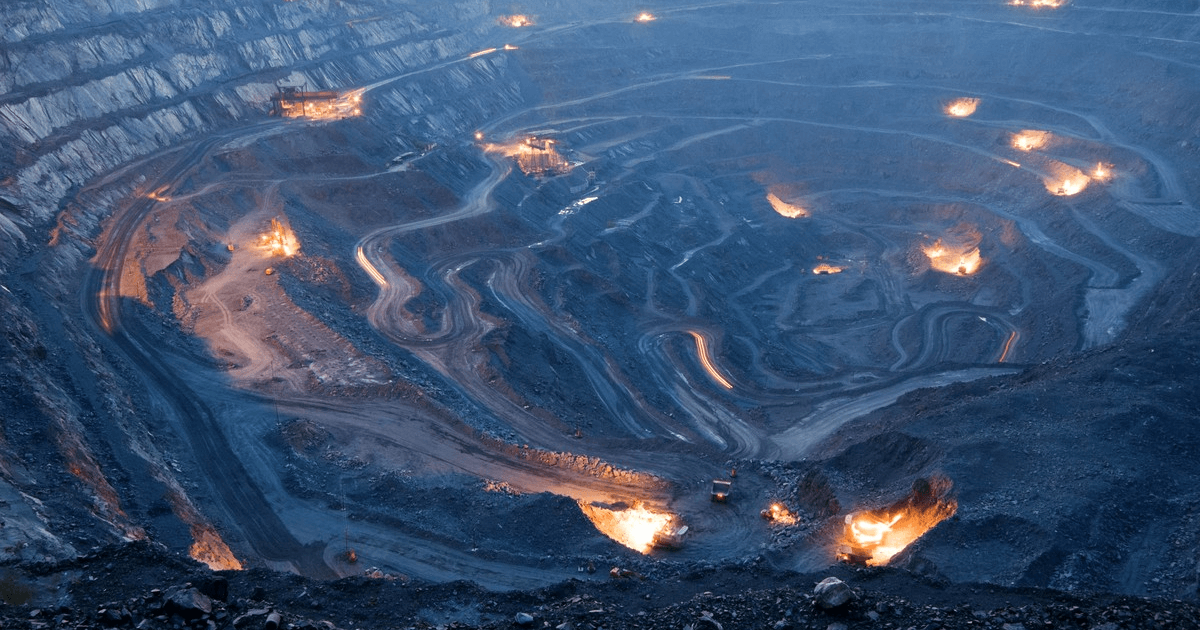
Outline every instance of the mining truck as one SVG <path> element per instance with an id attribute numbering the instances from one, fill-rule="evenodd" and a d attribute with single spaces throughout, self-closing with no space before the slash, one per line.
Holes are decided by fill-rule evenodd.
<path id="1" fill-rule="evenodd" d="M 715 479 L 712 481 L 711 498 L 712 502 L 726 502 L 732 487 L 732 480 Z"/>
<path id="2" fill-rule="evenodd" d="M 690 528 L 685 525 L 669 532 L 661 532 L 655 535 L 652 543 L 655 548 L 669 549 L 673 550 L 683 547 L 683 538 Z"/>

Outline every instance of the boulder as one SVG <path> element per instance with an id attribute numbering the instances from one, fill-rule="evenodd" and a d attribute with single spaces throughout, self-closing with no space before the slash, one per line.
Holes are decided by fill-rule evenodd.
<path id="1" fill-rule="evenodd" d="M 835 577 L 828 577 L 817 584 L 814 590 L 814 601 L 817 606 L 827 610 L 841 607 L 856 599 L 856 595 L 849 585 Z"/>
<path id="2" fill-rule="evenodd" d="M 168 614 L 176 614 L 186 619 L 195 619 L 212 612 L 212 600 L 195 588 L 180 588 L 167 593 L 162 609 Z"/>

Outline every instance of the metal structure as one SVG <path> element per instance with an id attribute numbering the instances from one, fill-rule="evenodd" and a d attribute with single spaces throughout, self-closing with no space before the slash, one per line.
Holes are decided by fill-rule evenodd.
<path id="1" fill-rule="evenodd" d="M 277 92 L 272 97 L 271 115 L 285 117 L 308 117 L 319 111 L 326 111 L 331 109 L 341 96 L 341 92 L 330 90 L 309 92 L 306 84 L 302 86 L 277 86 Z"/>

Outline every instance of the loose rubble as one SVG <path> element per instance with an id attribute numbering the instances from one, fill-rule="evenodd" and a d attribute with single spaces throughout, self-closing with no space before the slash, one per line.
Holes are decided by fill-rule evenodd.
<path id="1" fill-rule="evenodd" d="M 724 567 L 700 577 L 683 575 L 659 579 L 570 581 L 538 591 L 489 592 L 469 583 L 428 584 L 406 579 L 384 580 L 356 576 L 326 583 L 263 569 L 215 572 L 153 544 L 134 543 L 105 549 L 79 559 L 56 564 L 21 564 L 0 568 L 5 605 L 0 606 L 0 628 L 26 630 L 116 628 L 188 630 L 332 630 L 362 628 L 454 629 L 531 627 L 576 630 L 666 628 L 692 630 L 731 630 L 741 628 L 788 630 L 944 629 L 1033 630 L 1067 628 L 1146 630 L 1200 628 L 1200 607 L 1196 602 L 1107 595 L 1075 596 L 1043 589 L 1008 589 L 994 586 L 933 584 L 899 570 L 830 568 L 840 576 L 779 573 L 763 568 Z M 19 590 L 21 583 L 44 585 L 54 580 L 58 585 L 41 592 Z M 7 600 L 19 592 L 27 592 L 28 601 L 19 604 Z"/>

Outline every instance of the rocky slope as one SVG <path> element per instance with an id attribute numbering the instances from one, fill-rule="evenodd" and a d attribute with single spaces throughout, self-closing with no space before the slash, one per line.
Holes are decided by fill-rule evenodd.
<path id="1" fill-rule="evenodd" d="M 466 52 L 475 30 L 493 27 L 486 2 L 475 0 L 430 6 L 405 2 L 365 3 L 303 2 L 148 2 L 115 0 L 78 6 L 29 2 L 9 3 L 3 12 L 4 46 L 0 59 L 0 147 L 15 158 L 0 166 L 0 233 L 10 246 L 26 241 L 29 232 L 51 218 L 63 196 L 103 173 L 189 139 L 265 114 L 277 84 L 306 85 L 311 90 L 352 88 Z M 429 108 L 431 97 L 415 90 L 387 95 L 430 117 L 446 116 Z"/>
<path id="2" fill-rule="evenodd" d="M 398 208 L 431 215 L 454 208 L 489 166 L 469 140 L 472 131 L 524 107 L 526 129 L 538 129 L 539 87 L 570 104 L 607 100 L 584 90 L 631 82 L 625 72 L 650 84 L 664 65 L 690 78 L 715 83 L 727 75 L 692 77 L 694 61 L 610 21 L 579 31 L 629 45 L 624 56 L 559 41 L 521 60 L 473 52 L 504 45 L 496 14 L 509 10 L 481 0 L 454 2 L 88 2 L 85 7 L 19 1 L 0 9 L 0 559 L 11 565 L 6 602 L 28 592 L 38 610 L 8 610 L 5 627 L 265 624 L 266 610 L 281 606 L 286 624 L 319 625 L 507 625 L 527 611 L 539 627 L 1187 627 L 1200 583 L 1194 168 L 1154 170 L 1161 164 L 1189 164 L 1200 146 L 1187 65 L 1163 60 L 1162 81 L 1172 88 L 1153 106 L 1120 116 L 1117 135 L 1147 146 L 1137 184 L 1162 197 L 1106 207 L 1083 244 L 1062 241 L 1098 257 L 1091 269 L 1069 261 L 1090 261 L 1063 248 L 1036 253 L 1050 262 L 1031 267 L 1037 292 L 1052 292 L 1058 273 L 1077 283 L 1079 294 L 1030 301 L 1053 312 L 1043 330 L 1025 330 L 1026 356 L 1051 357 L 1014 375 L 904 394 L 897 402 L 848 424 L 802 462 L 728 461 L 705 445 L 705 473 L 737 465 L 743 484 L 765 495 L 778 490 L 811 519 L 787 546 L 790 556 L 749 553 L 739 566 L 642 559 L 604 539 L 564 499 L 483 491 L 478 480 L 406 478 L 413 465 L 403 458 L 378 464 L 369 422 L 337 428 L 344 444 L 333 444 L 324 426 L 264 420 L 265 398 L 233 411 L 235 433 L 254 421 L 271 426 L 237 446 L 266 452 L 268 490 L 318 507 L 327 519 L 359 519 L 382 532 L 371 543 L 387 550 L 397 531 L 458 552 L 426 561 L 439 576 L 475 561 L 478 541 L 491 553 L 494 584 L 517 565 L 528 583 L 550 583 L 590 557 L 646 576 L 568 584 L 551 591 L 499 597 L 466 585 L 430 586 L 387 576 L 323 584 L 259 570 L 225 574 L 234 594 L 226 602 L 186 609 L 184 585 L 213 585 L 213 576 L 147 545 L 103 552 L 88 551 L 117 541 L 152 539 L 228 565 L 243 548 L 203 471 L 214 464 L 190 449 L 188 423 L 177 422 L 144 370 L 80 317 L 80 287 L 108 219 L 128 205 L 156 194 L 155 179 L 170 173 L 182 153 L 220 149 L 202 161 L 182 189 L 199 197 L 229 172 L 282 185 L 310 257 L 279 265 L 282 290 L 405 381 L 371 409 L 359 389 L 313 388 L 381 413 L 384 406 L 457 416 L 448 426 L 467 432 L 502 424 L 429 368 L 393 349 L 358 312 L 376 287 L 347 254 L 364 231 L 399 220 Z M 585 144 L 594 135 L 602 178 L 628 177 L 620 191 L 578 213 L 577 194 L 597 179 L 579 173 L 547 183 L 517 176 L 496 187 L 496 198 L 519 211 L 411 236 L 398 249 L 414 266 L 449 279 L 489 249 L 531 250 L 547 242 L 603 234 L 629 250 L 552 242 L 545 256 L 552 264 L 528 277 L 518 265 L 468 268 L 461 283 L 480 300 L 479 320 L 498 321 L 514 311 L 502 298 L 520 294 L 527 280 L 546 293 L 544 300 L 580 305 L 581 316 L 525 330 L 518 321 L 483 343 L 494 358 L 487 376 L 507 376 L 562 418 L 601 419 L 603 357 L 551 335 L 630 339 L 640 333 L 622 317 L 657 298 L 668 315 L 700 305 L 711 321 L 734 315 L 717 296 L 775 281 L 766 265 L 725 265 L 750 250 L 764 216 L 776 219 L 755 187 L 712 198 L 651 158 L 730 131 L 692 128 L 684 138 L 584 127 L 567 136 Z M 856 504 L 889 505 L 914 482 L 945 473 L 955 480 L 959 511 L 896 561 L 919 577 L 882 570 L 832 570 L 862 590 L 857 603 L 835 614 L 812 609 L 810 584 L 823 576 L 787 572 L 799 566 L 827 566 L 841 511 Z M 270 196 L 217 197 L 209 212 L 158 216 L 186 237 L 138 294 L 157 309 L 130 318 L 172 361 L 197 363 L 200 387 L 227 385 L 212 375 L 234 360 L 213 356 L 170 315 L 193 313 L 186 291 L 220 269 L 231 256 L 221 240 L 240 211 L 265 205 Z M 365 118 L 309 134 L 239 133 L 262 123 L 276 84 L 306 84 L 310 89 L 376 86 Z M 1142 37 L 1187 60 L 1198 8 L 1186 2 L 1162 2 L 1136 18 Z M 957 332 L 930 317 L 946 348 L 909 359 L 943 370 L 963 348 L 970 359 L 991 354 L 982 291 Z M 673 271 L 691 260 L 687 281 L 664 282 L 657 292 L 627 293 L 607 270 L 644 258 Z M 1035 249 L 1092 207 L 1036 204 L 1019 225 Z M 787 338 L 762 344 L 788 375 L 846 360 L 836 352 L 796 358 Z M 920 327 L 842 342 L 855 352 L 878 351 L 882 372 Z M 1123 9 L 1081 7 L 1064 51 L 1115 26 L 1105 14 Z M 960 74 L 953 54 L 920 71 L 896 69 L 896 78 L 992 80 L 987 70 Z M 715 415 L 756 429 L 765 422 L 749 399 L 714 399 Z M 797 300 L 784 283 L 743 320 L 760 320 L 775 339 L 781 303 Z M 864 282 L 806 299 L 815 309 L 842 298 L 868 303 L 884 291 Z M 1077 600 L 1050 591 L 993 589 L 969 581 L 1087 593 L 1104 590 L 1164 598 L 1140 601 L 1091 596 Z M 770 540 L 752 513 L 753 530 L 729 517 L 722 525 L 739 550 Z M 335 195 L 320 178 L 332 173 L 352 179 L 395 167 L 385 189 L 339 184 Z M 1134 252 L 1154 252 L 1144 270 L 1106 249 L 1128 227 Z M 1152 98 L 1137 83 L 1104 93 L 1121 112 Z M 637 380 L 652 383 L 657 374 L 630 342 L 620 357 Z M 820 123 L 797 153 L 816 155 L 845 125 Z M 699 333 L 662 343 L 663 355 L 689 366 Z M 442 310 L 436 290 L 409 304 L 432 329 Z M 767 74 L 752 109 L 799 103 L 771 92 L 778 82 Z M 1119 292 L 1113 318 L 1066 330 Z M 919 290 L 929 301 L 946 286 L 968 281 L 929 273 Z M 745 349 L 722 359 L 752 376 L 764 360 Z M 627 285 L 652 288 L 656 272 L 629 263 Z M 881 171 L 867 164 L 861 174 L 828 164 L 833 181 L 868 179 Z M 620 232 L 654 214 L 647 247 Z M 588 9 L 568 3 L 540 3 L 563 20 L 576 19 Z M 755 143 L 730 142 L 720 153 L 762 159 Z M 624 121 L 620 100 L 582 113 Z M 530 456 L 527 445 L 490 445 L 520 464 Z M 586 425 L 590 438 L 611 431 L 620 449 L 623 426 Z M 989 128 L 956 142 L 992 142 L 1008 133 Z M 1112 270 L 1111 287 L 1086 281 L 1095 268 Z M 1028 59 L 1006 71 L 1013 82 L 1034 70 Z M 653 97 L 671 106 L 687 106 L 669 87 Z M 862 313 L 830 320 L 830 338 Z M 763 210 L 733 220 L 724 205 Z M 726 50 L 707 50 L 709 65 L 727 64 Z M 791 248 L 793 233 L 777 230 L 778 252 Z M 991 190 L 986 176 L 952 185 Z M 705 226 L 700 209 L 719 218 L 716 233 Z M 1104 87 L 1104 72 L 1089 74 L 1089 89 Z M 936 32 L 938 21 L 921 14 L 912 19 Z M 399 156 L 422 154 L 418 173 Z M 871 125 L 892 124 L 884 113 L 866 116 Z M 593 63 L 597 54 L 613 54 L 614 67 Z M 1030 116 L 1022 104 L 996 116 Z M 1047 102 L 1075 89 L 1055 85 Z M 679 444 L 652 455 L 671 461 Z M 690 284 L 715 291 L 698 301 Z M 893 97 L 896 108 L 915 101 L 908 94 Z M 541 322 L 535 307 L 523 304 L 530 321 Z M 959 47 L 981 65 L 986 54 Z M 910 146 L 887 158 L 904 163 Z M 145 238 L 148 258 L 162 245 Z M 1159 258 L 1180 261 L 1159 273 Z"/>
<path id="3" fill-rule="evenodd" d="M 204 530 L 207 526 L 187 494 L 197 489 L 177 478 L 168 434 L 150 426 L 124 393 L 140 387 L 64 306 L 68 293 L 94 252 L 90 246 L 117 202 L 138 189 L 179 143 L 264 119 L 277 84 L 305 85 L 310 89 L 345 89 L 466 55 L 480 32 L 496 27 L 485 1 L 448 4 L 285 2 L 235 3 L 117 2 L 78 4 L 11 2 L 0 14 L 5 26 L 0 56 L 0 151 L 15 158 L 0 164 L 0 304 L 6 322 L 0 352 L 5 357 L 0 446 L 0 486 L 10 526 L 2 531 L 4 557 L 28 559 L 71 556 L 81 540 L 144 537 L 144 527 L 131 524 L 124 511 L 168 499 L 169 510 Z M 413 115 L 408 123 L 436 142 L 436 134 L 470 129 L 482 114 L 518 100 L 519 90 L 499 59 L 482 59 L 448 75 L 420 76 L 377 90 L 374 98 Z M 146 474 L 151 489 L 122 503 L 112 485 Z M 66 198 L 90 187 L 99 190 L 61 214 Z M 179 527 L 166 519 L 164 535 Z"/>
<path id="4" fill-rule="evenodd" d="M 1100 595 L 1072 596 L 1041 589 L 1012 589 L 976 584 L 951 585 L 917 578 L 894 569 L 851 570 L 836 568 L 821 574 L 778 573 L 758 567 L 732 567 L 653 578 L 616 577 L 604 582 L 570 581 L 542 590 L 497 594 L 460 582 L 436 585 L 372 571 L 367 576 L 324 583 L 262 570 L 216 573 L 152 545 L 138 544 L 102 549 L 66 563 L 0 567 L 0 624 L 13 629 L 77 628 L 202 629 L 251 628 L 311 630 L 346 628 L 556 628 L 563 630 L 654 628 L 816 630 L 903 628 L 1012 630 L 1050 628 L 1148 630 L 1200 628 L 1200 609 L 1193 602 Z M 835 590 L 817 589 L 813 585 L 831 578 L 842 583 Z"/>

